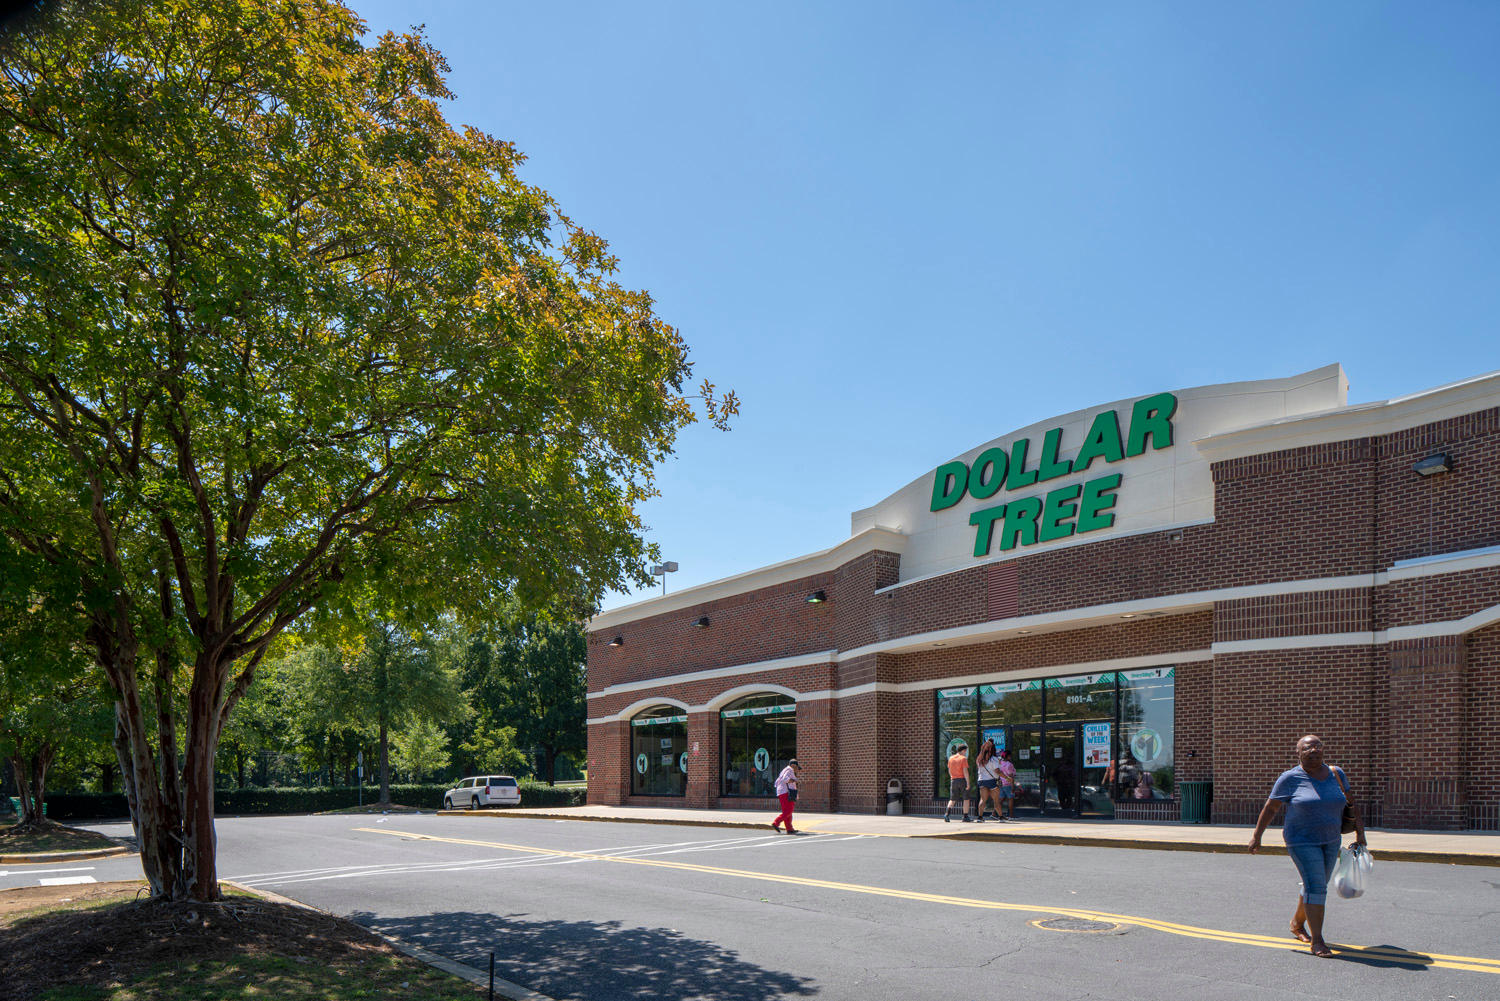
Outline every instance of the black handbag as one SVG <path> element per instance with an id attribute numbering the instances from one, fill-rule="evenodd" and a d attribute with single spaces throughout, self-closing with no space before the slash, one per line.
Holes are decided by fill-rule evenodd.
<path id="1" fill-rule="evenodd" d="M 788 793 L 792 802 L 796 803 L 798 796 L 798 790 L 795 788 L 790 788 Z"/>
<path id="2" fill-rule="evenodd" d="M 1341 769 L 1334 769 L 1346 799 L 1346 803 L 1341 814 L 1341 833 L 1350 833 L 1356 830 L 1356 825 L 1353 806 L 1350 800 L 1348 787 Z"/>

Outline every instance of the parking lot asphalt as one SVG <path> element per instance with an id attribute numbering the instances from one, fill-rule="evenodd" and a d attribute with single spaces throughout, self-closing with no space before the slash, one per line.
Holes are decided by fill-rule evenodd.
<path id="1" fill-rule="evenodd" d="M 1223 853 L 1122 850 L 1098 843 L 1036 844 L 970 836 L 882 835 L 857 828 L 872 818 L 805 814 L 802 838 L 716 824 L 645 825 L 490 811 L 479 813 L 224 818 L 219 823 L 221 875 L 349 918 L 437 957 L 483 971 L 493 950 L 498 974 L 522 990 L 554 998 L 620 1001 L 648 996 L 743 1001 L 805 996 L 834 1001 L 908 1001 L 1022 993 L 1040 999 L 1099 997 L 1128 1001 L 1191 995 L 1232 1001 L 1297 996 L 1364 1001 L 1493 999 L 1500 973 L 1490 922 L 1500 884 L 1482 867 L 1401 863 L 1381 854 L 1376 886 L 1365 899 L 1332 906 L 1329 929 L 1340 963 L 1318 962 L 1285 932 L 1297 879 L 1289 860 Z M 138 878 L 139 860 L 121 858 L 0 872 L 0 886 Z M 907 818 L 928 829 L 972 830 L 929 818 Z M 128 825 L 97 825 L 103 834 L 128 835 Z"/>

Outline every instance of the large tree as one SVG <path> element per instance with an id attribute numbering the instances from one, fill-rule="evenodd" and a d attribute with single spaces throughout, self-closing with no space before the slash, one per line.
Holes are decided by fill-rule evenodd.
<path id="1" fill-rule="evenodd" d="M 481 610 L 509 594 L 535 604 L 562 596 L 580 608 L 629 578 L 646 584 L 638 503 L 653 492 L 653 469 L 696 413 L 685 344 L 656 314 L 649 295 L 619 287 L 605 243 L 566 218 L 545 192 L 518 179 L 521 156 L 512 145 L 443 120 L 445 61 L 417 34 L 385 36 L 367 47 L 358 18 L 330 0 L 101 0 L 58 3 L 5 38 L 0 56 L 0 527 L 16 545 L 85 582 L 89 646 L 113 693 L 123 778 L 153 895 L 216 900 L 213 776 L 218 737 L 270 642 L 313 607 L 337 609 L 352 584 L 386 593 L 403 608 Z M 735 408 L 705 383 L 698 394 L 717 423 Z M 180 716 L 167 696 L 182 680 L 189 694 Z"/>

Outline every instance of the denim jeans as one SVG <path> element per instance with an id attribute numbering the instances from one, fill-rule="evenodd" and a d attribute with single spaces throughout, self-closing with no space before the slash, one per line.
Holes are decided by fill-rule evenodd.
<path id="1" fill-rule="evenodd" d="M 1327 884 L 1338 858 L 1341 843 L 1334 841 L 1322 844 L 1290 844 L 1286 847 L 1302 879 L 1303 887 L 1302 899 L 1307 905 L 1324 905 L 1327 897 Z"/>

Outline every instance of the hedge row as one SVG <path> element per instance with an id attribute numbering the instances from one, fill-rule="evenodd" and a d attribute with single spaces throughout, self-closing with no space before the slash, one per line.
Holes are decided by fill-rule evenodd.
<path id="1" fill-rule="evenodd" d="M 315 813 L 354 807 L 360 803 L 359 787 L 313 787 L 309 788 L 264 788 L 220 789 L 215 792 L 215 811 L 218 816 Z M 123 794 L 79 793 L 52 793 L 46 797 L 47 816 L 56 820 L 93 820 L 123 818 L 130 814 Z M 550 787 L 522 782 L 522 805 L 535 807 L 583 805 L 586 800 L 584 789 Z M 451 787 L 445 784 L 391 785 L 390 796 L 392 804 L 434 810 L 441 808 L 444 793 Z M 378 787 L 366 786 L 363 801 L 367 806 L 379 800 Z"/>

